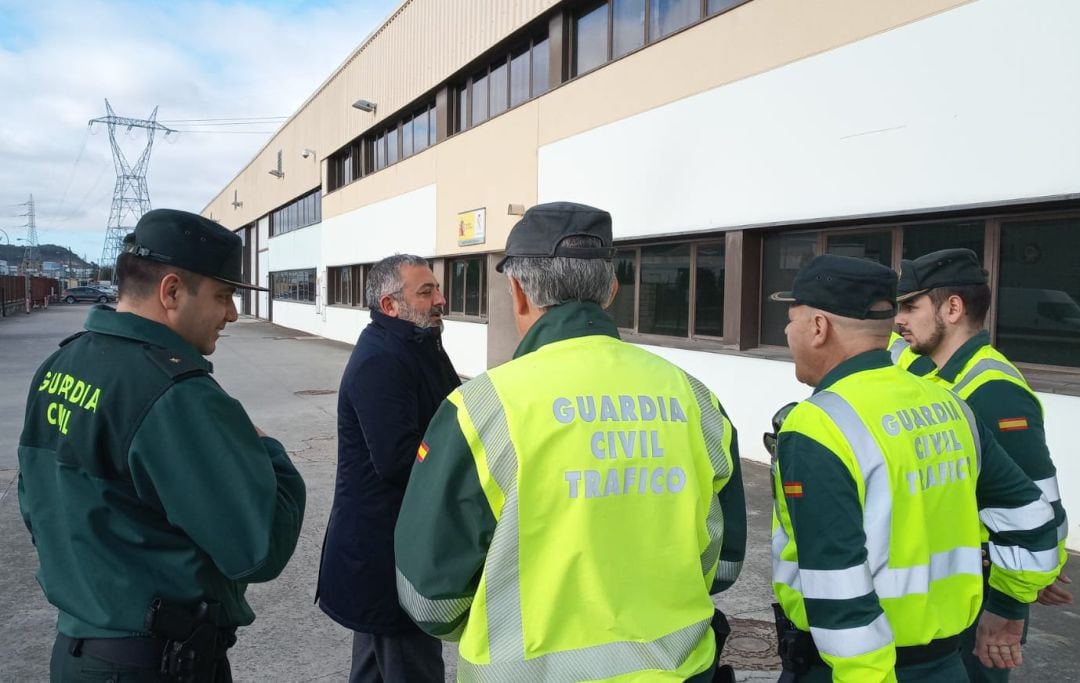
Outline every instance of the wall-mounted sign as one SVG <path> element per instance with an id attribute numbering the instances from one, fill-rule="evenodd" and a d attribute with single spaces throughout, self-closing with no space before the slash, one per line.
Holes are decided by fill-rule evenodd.
<path id="1" fill-rule="evenodd" d="M 465 246 L 485 243 L 486 235 L 486 208 L 479 208 L 457 214 L 457 242 L 459 246 Z"/>

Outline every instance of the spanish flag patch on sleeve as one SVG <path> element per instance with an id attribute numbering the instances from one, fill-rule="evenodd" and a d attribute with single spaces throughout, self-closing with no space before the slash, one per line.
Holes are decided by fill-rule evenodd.
<path id="1" fill-rule="evenodd" d="M 421 442 L 418 449 L 416 458 L 418 462 L 423 462 L 427 455 L 429 451 L 428 447 L 425 442 Z"/>
<path id="2" fill-rule="evenodd" d="M 803 496 L 803 486 L 801 482 L 783 482 L 783 488 L 785 497 L 790 498 L 799 498 Z"/>
<path id="3" fill-rule="evenodd" d="M 1004 432 L 1010 431 L 1025 430 L 1029 428 L 1028 421 L 1026 418 L 1020 417 L 1016 417 L 1012 418 L 1005 418 L 999 419 L 997 423 L 999 431 Z"/>

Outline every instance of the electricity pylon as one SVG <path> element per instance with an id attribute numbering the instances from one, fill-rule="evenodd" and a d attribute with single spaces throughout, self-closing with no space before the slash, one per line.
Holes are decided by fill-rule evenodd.
<path id="1" fill-rule="evenodd" d="M 122 250 L 124 236 L 132 230 L 140 217 L 151 209 L 150 199 L 146 182 L 147 167 L 156 131 L 163 131 L 166 136 L 176 131 L 156 122 L 157 106 L 148 119 L 135 119 L 116 116 L 106 98 L 107 116 L 90 120 L 88 124 L 92 128 L 95 123 L 106 124 L 108 130 L 117 177 L 102 254 L 99 264 L 99 280 L 102 268 L 110 268 L 112 272 L 112 282 L 116 283 L 115 263 Z M 135 128 L 145 129 L 147 133 L 146 145 L 134 166 L 129 163 L 116 139 L 116 127 L 126 128 L 129 132 Z"/>
<path id="2" fill-rule="evenodd" d="M 27 214 L 21 214 L 28 218 L 27 229 L 26 245 L 24 249 L 22 267 L 24 274 L 29 274 L 33 271 L 40 271 L 40 266 L 38 263 L 38 241 L 36 227 L 36 219 L 33 195 L 31 194 L 27 203 L 22 205 L 28 208 Z"/>

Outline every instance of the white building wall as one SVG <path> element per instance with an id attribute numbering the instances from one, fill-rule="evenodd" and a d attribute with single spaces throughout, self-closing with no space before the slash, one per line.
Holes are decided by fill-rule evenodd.
<path id="1" fill-rule="evenodd" d="M 316 305 L 274 300 L 273 305 L 273 323 L 281 326 L 315 335 L 323 336 L 317 331 L 321 326 L 321 316 L 317 312 Z"/>
<path id="2" fill-rule="evenodd" d="M 270 272 L 274 272 L 297 269 L 307 269 L 316 268 L 320 265 L 322 253 L 320 246 L 322 239 L 322 224 L 313 225 L 270 238 L 269 243 L 269 266 Z M 275 315 L 277 303 L 275 301 Z"/>
<path id="3" fill-rule="evenodd" d="M 456 371 L 461 375 L 473 378 L 487 370 L 487 354 L 488 324 L 476 323 L 449 320 L 444 322 L 444 329 L 442 337 L 444 346 L 454 365 Z"/>
<path id="4" fill-rule="evenodd" d="M 1080 28 L 1080 4 L 1072 0 L 981 0 L 942 14 L 547 145 L 539 150 L 538 201 L 573 200 L 600 206 L 614 214 L 616 238 L 880 213 L 1080 193 L 1080 53 L 1074 37 Z"/>
<path id="5" fill-rule="evenodd" d="M 371 204 L 323 221 L 322 227 L 321 263 L 330 266 L 373 262 L 395 253 L 411 253 L 421 256 L 430 257 L 435 255 L 436 233 L 436 185 L 430 185 L 392 198 Z"/>

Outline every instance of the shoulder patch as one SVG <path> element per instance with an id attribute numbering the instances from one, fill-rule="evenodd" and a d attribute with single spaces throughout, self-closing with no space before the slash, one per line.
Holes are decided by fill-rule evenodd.
<path id="1" fill-rule="evenodd" d="M 152 346 L 145 346 L 147 357 L 167 375 L 174 380 L 190 375 L 194 376 L 208 374 L 205 368 L 191 360 L 187 359 L 182 355 L 168 349 Z"/>
<path id="2" fill-rule="evenodd" d="M 790 498 L 799 498 L 803 497 L 803 486 L 802 482 L 794 481 L 783 482 L 783 489 L 785 497 Z"/>
<path id="3" fill-rule="evenodd" d="M 997 421 L 998 430 L 1003 432 L 1012 431 L 1025 430 L 1029 428 L 1029 426 L 1027 418 L 1021 417 L 1014 417 L 1012 418 L 1002 418 Z"/>
<path id="4" fill-rule="evenodd" d="M 418 449 L 416 458 L 417 462 L 423 462 L 427 456 L 429 449 L 425 442 L 421 442 Z"/>
<path id="5" fill-rule="evenodd" d="M 84 330 L 69 336 L 63 340 L 59 343 L 59 347 L 63 347 L 82 336 L 88 333 Z"/>

